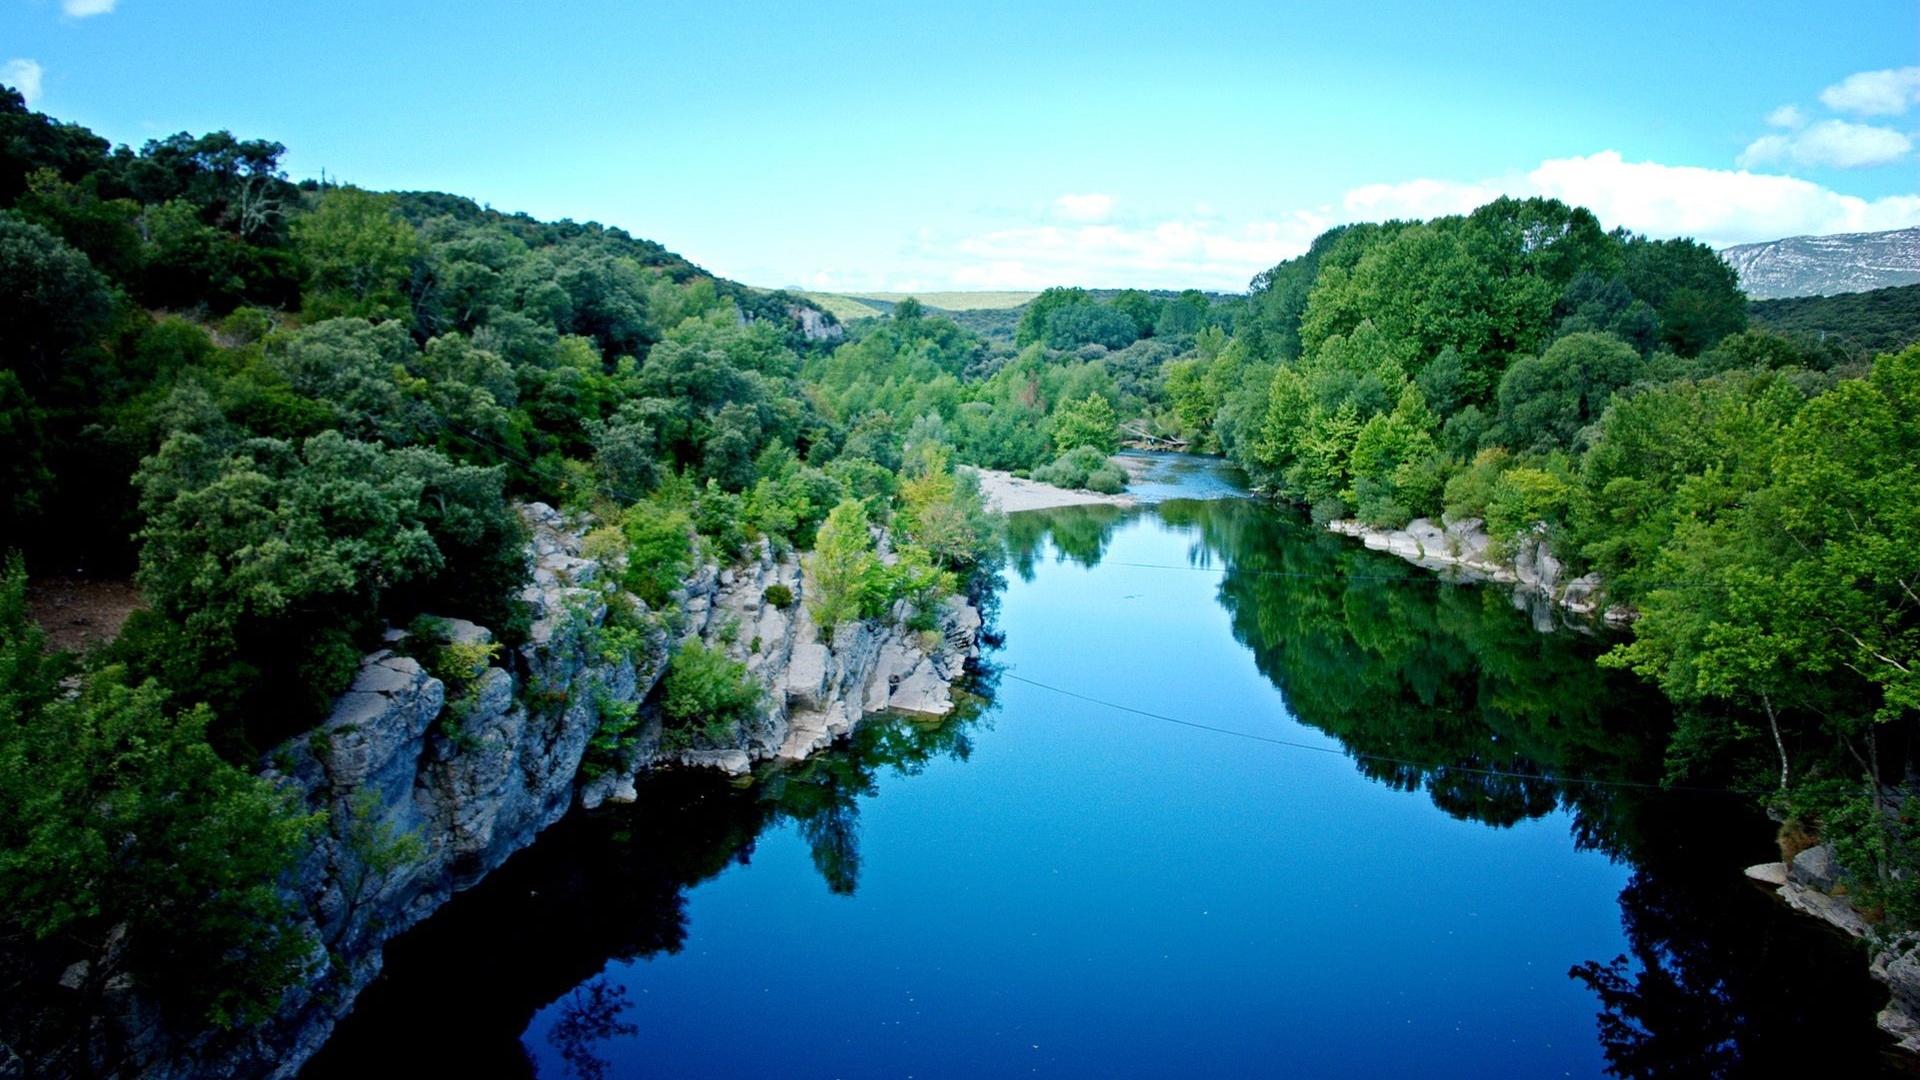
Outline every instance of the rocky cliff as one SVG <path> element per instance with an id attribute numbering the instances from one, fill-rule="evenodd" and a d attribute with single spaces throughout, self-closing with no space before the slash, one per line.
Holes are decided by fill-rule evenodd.
<path id="1" fill-rule="evenodd" d="M 1882 232 L 1796 237 L 1723 249 L 1720 254 L 1740 276 L 1741 286 L 1753 299 L 1817 296 L 1864 291 L 1920 282 L 1920 227 Z"/>
<path id="2" fill-rule="evenodd" d="M 242 1037 L 212 1033 L 181 1039 L 166 1031 L 136 999 L 125 1002 L 109 1049 L 84 1054 L 98 1074 L 147 1078 L 292 1077 L 319 1047 L 381 968 L 383 946 L 504 862 L 575 806 L 631 798 L 637 774 L 665 763 L 746 773 L 759 761 L 803 758 L 848 731 L 863 715 L 889 709 L 939 714 L 952 709 L 949 686 L 976 652 L 980 613 L 963 599 L 950 599 L 937 612 L 937 631 L 907 631 L 903 616 L 837 626 L 829 646 L 805 609 L 807 578 L 796 556 L 777 557 L 765 543 L 743 567 L 700 566 L 636 649 L 612 654 L 600 636 L 611 602 L 645 605 L 618 592 L 615 570 L 583 554 L 589 523 L 535 503 L 522 511 L 532 532 L 533 577 L 522 596 L 535 618 L 527 642 L 503 656 L 487 627 L 446 619 L 446 636 L 494 662 L 458 678 L 456 692 L 408 652 L 414 645 L 403 632 L 389 632 L 389 647 L 368 655 L 325 723 L 267 754 L 266 769 L 327 817 L 327 832 L 308 854 L 293 884 L 313 948 L 313 978 L 290 996 L 277 1020 Z M 699 639 L 743 662 L 766 691 L 760 715 L 730 744 L 665 750 L 657 717 L 643 722 L 609 767 L 582 772 L 603 716 L 645 704 L 679 643 Z M 784 586 L 791 601 L 770 603 L 768 585 Z"/>

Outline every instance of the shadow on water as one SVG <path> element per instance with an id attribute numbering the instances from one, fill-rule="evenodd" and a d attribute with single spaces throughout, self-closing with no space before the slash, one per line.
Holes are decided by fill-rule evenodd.
<path id="1" fill-rule="evenodd" d="M 1639 680 L 1593 662 L 1616 640 L 1603 632 L 1539 634 L 1505 588 L 1453 584 L 1250 500 L 1171 500 L 1137 511 L 1193 533 L 1187 568 L 1220 573 L 1218 598 L 1263 675 L 1282 691 L 1294 717 L 1339 739 L 1363 774 L 1401 791 L 1420 792 L 1452 817 L 1502 828 L 1566 809 L 1578 847 L 1599 851 L 1634 868 L 1619 899 L 1630 955 L 1595 958 L 1568 971 L 1598 998 L 1597 1032 L 1612 1074 L 1624 1077 L 1766 1077 L 1795 1062 L 1833 1076 L 1914 1075 L 1913 1061 L 1894 1053 L 1872 1021 L 1887 992 L 1867 976 L 1863 952 L 1817 921 L 1794 914 L 1743 878 L 1744 866 L 1778 858 L 1770 825 L 1741 794 L 1659 788 L 1671 710 L 1662 697 Z M 1027 579 L 1046 554 L 1091 567 L 1131 515 L 1103 506 L 1018 515 L 1010 531 L 1011 565 Z"/>
<path id="2" fill-rule="evenodd" d="M 1578 845 L 1633 867 L 1619 901 L 1628 954 L 1590 959 L 1567 972 L 1597 997 L 1597 1033 L 1611 1074 L 1623 1077 L 1763 1077 L 1800 1066 L 1833 1076 L 1912 1075 L 1872 1024 L 1886 992 L 1867 977 L 1862 953 L 1815 921 L 1791 913 L 1742 878 L 1740 867 L 1777 857 L 1768 823 L 1737 795 L 1656 787 L 1669 716 L 1663 700 L 1636 681 L 1592 662 L 1610 643 L 1603 634 L 1538 634 L 1501 588 L 1452 585 L 1249 500 L 1169 500 L 1131 511 L 1097 505 L 1013 516 L 1008 567 L 1028 581 L 1047 557 L 1093 567 L 1128 520 L 1147 513 L 1191 536 L 1185 571 L 1215 573 L 1233 632 L 1300 721 L 1336 737 L 1369 779 L 1426 798 L 1451 817 L 1501 828 L 1566 810 Z M 531 1077 L 535 1066 L 519 1040 L 537 1011 L 560 1002 L 547 1042 L 572 1076 L 606 1076 L 602 1045 L 634 1034 L 624 989 L 602 976 L 609 961 L 678 952 L 686 941 L 685 890 L 753 857 L 756 838 L 771 826 L 792 823 L 831 892 L 851 895 L 860 885 L 860 808 L 884 772 L 915 773 L 936 759 L 967 759 L 987 701 L 978 697 L 945 723 L 870 722 L 836 750 L 740 789 L 713 775 L 663 771 L 643 785 L 635 805 L 568 817 L 490 878 L 389 948 L 387 971 L 304 1075 L 310 1079 L 412 1073 Z"/>
<path id="3" fill-rule="evenodd" d="M 749 787 L 706 772 L 665 770 L 641 782 L 635 803 L 570 815 L 475 888 L 455 898 L 427 922 L 388 946 L 384 975 L 366 990 L 328 1044 L 301 1073 L 303 1080 L 355 1080 L 384 1075 L 455 1075 L 467 1078 L 532 1078 L 536 1068 L 519 1038 L 537 1011 L 559 1002 L 559 1018 L 547 1040 L 573 1076 L 591 1080 L 608 1075 L 599 1048 L 609 1039 L 633 1035 L 625 989 L 603 978 L 607 963 L 680 952 L 686 941 L 686 890 L 752 858 L 757 837 L 770 828 L 793 822 L 830 892 L 851 896 L 859 881 L 859 806 L 883 773 L 914 775 L 936 759 L 966 760 L 987 705 L 993 676 L 990 670 L 975 679 L 976 694 L 962 696 L 954 713 L 938 721 L 894 717 L 869 721 L 835 749 L 788 768 L 764 770 Z"/>

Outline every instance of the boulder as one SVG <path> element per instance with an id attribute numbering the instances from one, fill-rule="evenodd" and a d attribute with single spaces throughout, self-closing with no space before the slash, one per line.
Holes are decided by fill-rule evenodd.
<path id="1" fill-rule="evenodd" d="M 911 671 L 900 679 L 889 698 L 889 706 L 897 711 L 928 715 L 944 715 L 952 710 L 950 687 L 946 679 L 941 676 L 929 659 L 921 657 Z"/>
<path id="2" fill-rule="evenodd" d="M 1823 892 L 1830 893 L 1840 884 L 1843 874 L 1831 846 L 1820 844 L 1803 850 L 1793 859 L 1789 873 L 1789 880 L 1795 884 Z"/>
<path id="3" fill-rule="evenodd" d="M 786 696 L 789 707 L 795 709 L 818 710 L 823 707 L 828 673 L 829 649 L 824 643 L 811 642 L 793 645 L 788 666 L 786 684 Z"/>

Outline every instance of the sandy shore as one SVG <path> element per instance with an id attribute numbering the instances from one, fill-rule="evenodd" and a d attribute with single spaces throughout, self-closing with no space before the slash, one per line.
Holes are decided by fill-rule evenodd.
<path id="1" fill-rule="evenodd" d="M 1007 513 L 1076 505 L 1101 504 L 1128 507 L 1135 505 L 1135 499 L 1128 495 L 1107 495 L 1085 490 L 1072 490 L 1017 477 L 1008 472 L 967 467 L 977 476 L 982 493 L 990 506 Z"/>

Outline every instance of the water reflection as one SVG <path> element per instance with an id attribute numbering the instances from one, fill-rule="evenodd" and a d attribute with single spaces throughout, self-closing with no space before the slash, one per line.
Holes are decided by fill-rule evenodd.
<path id="1" fill-rule="evenodd" d="M 605 1042 L 635 1033 L 624 1019 L 626 992 L 601 977 L 609 963 L 680 952 L 686 941 L 686 891 L 732 866 L 751 862 L 757 837 L 784 822 L 795 822 L 829 891 L 853 894 L 859 879 L 859 806 L 883 773 L 913 775 L 938 758 L 964 761 L 971 752 L 971 731 L 981 725 L 995 673 L 984 667 L 950 716 L 934 721 L 900 718 L 866 723 L 836 749 L 789 769 L 764 771 L 753 786 L 741 787 L 709 773 L 666 771 L 643 782 L 634 804 L 568 817 L 475 888 L 455 898 L 425 924 L 388 946 L 385 975 L 368 989 L 325 1048 L 300 1075 L 307 1080 L 356 1080 L 373 1074 L 532 1078 L 537 1071 L 520 1039 L 536 1012 L 558 1001 L 562 1013 L 548 1040 L 571 1074 L 589 1080 L 606 1075 Z"/>
<path id="2" fill-rule="evenodd" d="M 1061 559 L 1091 568 L 1101 561 L 1116 530 L 1132 513 L 1113 505 L 1096 504 L 1066 507 L 1044 512 L 1030 512 L 1012 515 L 1008 521 L 1009 565 L 1023 581 L 1033 581 L 1039 559 L 1048 548 L 1048 541 Z"/>
<path id="3" fill-rule="evenodd" d="M 1049 558 L 1091 567 L 1105 558 L 1119 532 L 1145 514 L 1190 536 L 1186 561 L 1163 572 L 1213 574 L 1234 635 L 1299 720 L 1336 737 L 1369 779 L 1425 798 L 1451 817 L 1502 828 L 1566 809 L 1578 844 L 1634 867 L 1619 900 L 1628 953 L 1591 958 L 1567 973 L 1596 995 L 1598 1034 L 1610 1072 L 1621 1077 L 1772 1076 L 1803 1062 L 1830 1076 L 1898 1073 L 1871 1021 L 1885 993 L 1865 976 L 1862 957 L 1815 922 L 1791 915 L 1739 877 L 1738 867 L 1773 857 L 1767 824 L 1739 797 L 1657 789 L 1659 750 L 1670 720 L 1662 701 L 1636 681 L 1593 665 L 1602 637 L 1537 633 L 1499 588 L 1457 587 L 1247 500 L 1168 501 L 1130 512 L 1102 505 L 1014 516 L 1009 568 L 1030 582 Z M 685 890 L 753 857 L 756 839 L 771 827 L 791 823 L 830 893 L 852 895 L 861 887 L 860 811 L 884 774 L 915 774 L 937 760 L 967 761 L 987 709 L 982 695 L 945 722 L 865 724 L 844 747 L 740 788 L 705 774 L 661 773 L 644 786 L 636 805 L 569 819 L 389 951 L 388 977 L 372 988 L 308 1077 L 425 1072 L 530 1078 L 535 1069 L 519 1039 L 537 1011 L 562 1001 L 547 1040 L 564 1067 L 581 1077 L 605 1075 L 607 1041 L 630 1036 L 621 988 L 602 978 L 609 962 L 681 951 L 687 939 Z"/>
<path id="4" fill-rule="evenodd" d="M 622 1018 L 633 1009 L 626 990 L 600 977 L 572 991 L 560 1006 L 560 1015 L 547 1039 L 561 1058 L 569 1075 L 585 1080 L 605 1080 L 612 1064 L 602 1051 L 602 1045 L 616 1038 L 636 1036 L 639 1032 L 638 1026 Z"/>
<path id="5" fill-rule="evenodd" d="M 1915 1075 L 1911 1060 L 1892 1054 L 1871 1020 L 1886 992 L 1864 975 L 1864 959 L 1822 924 L 1793 915 L 1745 881 L 1739 868 L 1776 857 L 1767 823 L 1739 795 L 1662 790 L 1660 753 L 1672 721 L 1664 699 L 1634 678 L 1598 667 L 1593 659 L 1611 643 L 1604 634 L 1540 634 L 1501 588 L 1453 585 L 1250 500 L 1165 502 L 1142 512 L 1195 532 L 1190 567 L 1219 569 L 1219 601 L 1232 617 L 1233 632 L 1300 721 L 1337 737 L 1367 776 L 1402 791 L 1422 791 L 1446 814 L 1500 828 L 1566 808 L 1579 846 L 1629 863 L 1636 869 L 1619 899 L 1631 955 L 1589 961 L 1569 971 L 1599 998 L 1598 1032 L 1611 1074 L 1623 1077 L 1764 1077 L 1800 1062 L 1827 1075 Z M 1032 567 L 1049 551 L 1087 566 L 1099 560 L 1124 516 L 1058 511 L 1027 516 L 1012 533 L 1014 567 Z"/>

